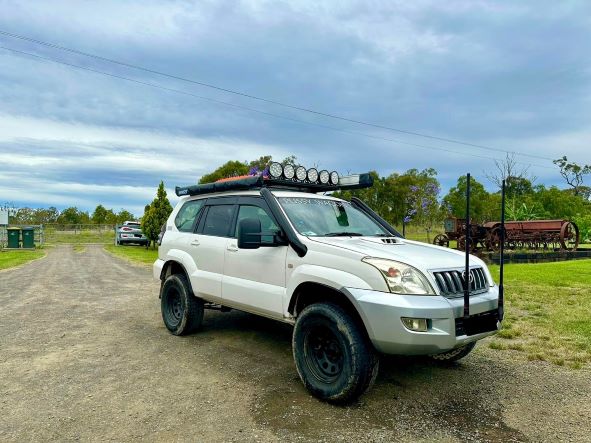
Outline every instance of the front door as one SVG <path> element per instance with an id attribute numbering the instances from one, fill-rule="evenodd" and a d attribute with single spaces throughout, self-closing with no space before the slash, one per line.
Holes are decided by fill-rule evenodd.
<path id="1" fill-rule="evenodd" d="M 224 274 L 222 285 L 222 298 L 224 303 L 237 308 L 277 318 L 282 318 L 283 312 L 282 298 L 285 292 L 285 273 L 287 246 L 276 246 L 262 247 L 258 249 L 239 249 L 237 245 L 237 227 L 240 220 L 246 218 L 258 218 L 261 222 L 261 227 L 263 232 L 279 231 L 278 226 L 271 215 L 262 199 L 253 197 L 241 199 L 233 237 L 227 240 L 225 251 Z M 273 236 L 263 236 L 262 241 L 272 244 Z"/>

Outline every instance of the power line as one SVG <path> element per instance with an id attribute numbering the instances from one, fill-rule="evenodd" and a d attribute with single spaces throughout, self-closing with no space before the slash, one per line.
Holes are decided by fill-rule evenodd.
<path id="1" fill-rule="evenodd" d="M 417 144 L 400 140 L 388 138 L 351 130 L 344 129 L 309 121 L 302 120 L 279 114 L 271 113 L 257 109 L 245 106 L 227 102 L 203 96 L 186 91 L 168 87 L 102 71 L 50 58 L 4 46 L 0 46 L 0 48 L 9 51 L 30 57 L 37 61 L 46 61 L 94 73 L 131 82 L 154 88 L 189 96 L 214 103 L 223 105 L 293 122 L 322 128 L 347 134 L 359 136 L 411 146 L 426 149 L 451 153 L 462 156 L 468 156 L 492 160 L 500 160 L 494 157 L 456 151 L 444 148 Z M 532 166 L 549 169 L 555 169 L 547 166 L 521 162 L 515 162 L 523 165 Z"/>
<path id="2" fill-rule="evenodd" d="M 484 145 L 477 144 L 441 137 L 426 134 L 358 120 L 299 106 L 292 105 L 242 92 L 191 79 L 186 78 L 133 64 L 85 52 L 37 39 L 0 30 L 0 34 L 51 48 L 60 50 L 106 62 L 177 80 L 186 82 L 251 99 L 268 103 L 299 111 L 370 127 L 392 131 L 405 134 L 472 147 L 515 155 L 552 161 L 552 158 L 537 155 L 505 150 Z"/>

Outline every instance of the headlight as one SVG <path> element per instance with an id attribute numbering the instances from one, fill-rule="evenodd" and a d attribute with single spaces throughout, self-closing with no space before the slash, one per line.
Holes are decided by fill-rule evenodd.
<path id="1" fill-rule="evenodd" d="M 399 294 L 422 295 L 435 295 L 435 292 L 423 274 L 415 268 L 406 264 L 399 262 L 390 260 L 367 257 L 362 259 L 362 261 L 371 265 L 378 269 L 386 281 L 389 288 L 390 292 Z"/>

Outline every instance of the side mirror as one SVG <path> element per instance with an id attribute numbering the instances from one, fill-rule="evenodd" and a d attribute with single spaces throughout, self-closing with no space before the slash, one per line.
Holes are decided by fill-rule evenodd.
<path id="1" fill-rule="evenodd" d="M 241 220 L 238 225 L 238 237 L 237 241 L 239 249 L 258 249 L 261 245 L 261 223 L 259 218 L 246 218 Z"/>

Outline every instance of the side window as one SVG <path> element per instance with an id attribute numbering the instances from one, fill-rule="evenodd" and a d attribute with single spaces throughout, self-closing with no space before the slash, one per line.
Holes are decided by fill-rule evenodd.
<path id="1" fill-rule="evenodd" d="M 175 224 L 178 230 L 184 232 L 190 232 L 193 230 L 193 226 L 195 219 L 204 203 L 205 199 L 199 200 L 194 200 L 186 202 L 179 211 L 175 219 Z"/>
<path id="2" fill-rule="evenodd" d="M 203 227 L 202 234 L 206 235 L 226 237 L 229 236 L 234 210 L 234 205 L 211 205 L 208 209 Z"/>
<path id="3" fill-rule="evenodd" d="M 261 232 L 267 232 L 278 231 L 279 228 L 268 213 L 262 208 L 257 206 L 250 206 L 244 205 L 240 206 L 236 226 L 235 237 L 237 237 L 238 229 L 238 225 L 241 220 L 247 218 L 258 218 L 261 223 Z M 262 236 L 262 243 L 273 243 L 273 235 L 268 236 Z"/>

